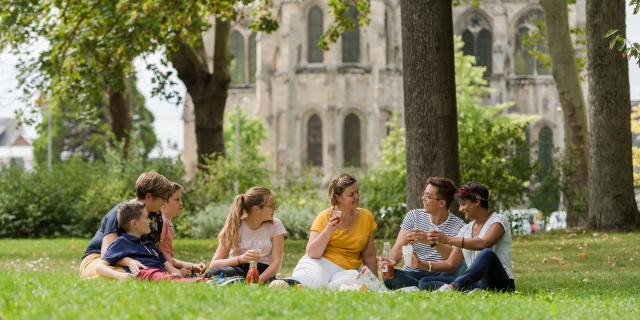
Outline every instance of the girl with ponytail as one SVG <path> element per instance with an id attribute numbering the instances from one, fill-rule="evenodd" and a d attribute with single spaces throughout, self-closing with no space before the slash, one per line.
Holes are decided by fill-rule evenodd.
<path id="1" fill-rule="evenodd" d="M 284 252 L 284 238 L 286 231 L 281 221 L 274 217 L 276 207 L 275 196 L 270 190 L 264 187 L 252 187 L 244 193 L 236 196 L 230 208 L 223 228 L 218 235 L 218 246 L 210 263 L 206 277 L 211 277 L 223 274 L 227 277 L 236 276 L 246 276 L 249 269 L 249 262 L 254 261 L 258 262 L 259 279 L 261 283 L 267 282 L 273 279 L 279 270 L 281 265 Z"/>

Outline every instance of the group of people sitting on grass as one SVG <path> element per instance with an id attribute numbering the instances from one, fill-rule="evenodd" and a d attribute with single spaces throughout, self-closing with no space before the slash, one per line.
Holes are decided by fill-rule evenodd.
<path id="1" fill-rule="evenodd" d="M 379 262 L 392 269 L 401 259 L 403 247 L 411 246 L 411 259 L 404 258 L 404 268 L 385 273 L 384 283 L 390 289 L 414 287 L 425 290 L 454 291 L 467 291 L 481 289 L 510 292 L 515 290 L 514 277 L 511 265 L 511 235 L 508 221 L 504 216 L 489 211 L 489 191 L 483 184 L 469 183 L 458 189 L 451 179 L 436 177 L 428 178 L 422 199 L 423 208 L 409 211 L 404 218 L 395 243 L 387 257 L 376 257 L 374 234 L 377 226 L 371 211 L 359 207 L 360 195 L 356 179 L 348 174 L 341 174 L 330 181 L 328 191 L 330 207 L 318 214 L 312 224 L 305 254 L 297 263 L 289 280 L 305 287 L 337 289 L 344 285 L 354 284 L 363 264 L 377 275 Z M 175 258 L 173 247 L 174 232 L 172 220 L 180 214 L 182 207 L 182 187 L 155 172 L 145 172 L 136 181 L 136 199 L 117 204 L 104 218 L 86 250 L 80 266 L 81 278 L 107 277 L 116 279 L 167 280 L 185 282 L 197 282 L 222 275 L 227 277 L 248 275 L 250 262 L 257 263 L 260 283 L 267 283 L 274 280 L 280 268 L 284 254 L 284 238 L 287 232 L 282 222 L 275 217 L 276 201 L 274 193 L 263 187 L 253 187 L 234 198 L 224 225 L 218 236 L 218 246 L 209 264 L 186 262 Z M 466 223 L 448 210 L 455 198 L 459 204 L 459 210 L 470 223 Z"/>

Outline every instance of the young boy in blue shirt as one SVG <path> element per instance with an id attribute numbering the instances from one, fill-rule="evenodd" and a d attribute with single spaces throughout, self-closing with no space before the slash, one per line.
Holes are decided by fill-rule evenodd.
<path id="1" fill-rule="evenodd" d="M 125 233 L 115 239 L 109 246 L 96 268 L 97 273 L 102 276 L 115 279 L 124 280 L 131 278 L 153 281 L 167 280 L 183 282 L 193 282 L 202 281 L 202 278 L 183 278 L 179 270 L 166 260 L 163 255 L 153 242 L 147 241 L 140 238 L 151 232 L 150 226 L 151 222 L 144 204 L 135 200 L 127 202 L 120 207 L 117 213 L 117 217 L 118 225 Z M 132 274 L 128 267 L 124 267 L 126 272 L 121 272 L 110 268 L 125 257 L 137 260 L 144 266 L 136 276 Z"/>

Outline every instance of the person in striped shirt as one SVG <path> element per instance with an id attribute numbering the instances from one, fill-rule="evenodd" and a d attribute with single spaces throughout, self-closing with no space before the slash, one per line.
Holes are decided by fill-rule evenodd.
<path id="1" fill-rule="evenodd" d="M 451 179 L 440 177 L 429 177 L 422 198 L 423 208 L 411 210 L 406 215 L 402 223 L 395 243 L 390 252 L 389 266 L 393 267 L 399 261 L 402 254 L 402 245 L 413 245 L 413 258 L 427 266 L 426 270 L 411 267 L 411 263 L 405 261 L 403 269 L 395 269 L 393 278 L 384 280 L 385 285 L 390 289 L 396 289 L 418 285 L 421 278 L 427 276 L 441 275 L 441 272 L 432 272 L 428 267 L 432 261 L 446 260 L 452 251 L 452 245 L 437 243 L 430 243 L 427 238 L 427 232 L 434 230 L 439 230 L 448 235 L 455 236 L 464 225 L 464 221 L 450 212 L 449 208 L 454 199 L 457 189 L 455 184 Z M 463 272 L 466 267 L 462 264 L 458 269 L 450 273 L 442 273 L 442 275 L 455 275 Z M 386 260 L 386 256 L 379 258 Z"/>

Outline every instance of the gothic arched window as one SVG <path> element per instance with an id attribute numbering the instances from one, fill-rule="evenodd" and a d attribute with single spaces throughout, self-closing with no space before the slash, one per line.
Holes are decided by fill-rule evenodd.
<path id="1" fill-rule="evenodd" d="M 553 168 L 553 132 L 549 127 L 545 126 L 540 130 L 538 143 L 539 145 L 539 155 L 540 172 L 539 174 L 540 178 L 544 178 L 548 176 L 551 172 Z"/>
<path id="2" fill-rule="evenodd" d="M 231 78 L 231 84 L 245 84 L 244 71 L 244 59 L 245 57 L 244 38 L 239 31 L 232 31 L 229 38 L 230 50 L 232 55 L 230 64 Z"/>
<path id="3" fill-rule="evenodd" d="M 256 82 L 257 63 L 256 56 L 257 45 L 256 42 L 256 34 L 255 32 L 250 34 L 249 41 L 249 82 L 253 84 Z"/>
<path id="4" fill-rule="evenodd" d="M 515 42 L 515 53 L 514 57 L 515 63 L 515 75 L 537 75 L 549 74 L 549 69 L 544 64 L 533 57 L 529 51 L 533 49 L 531 42 L 535 40 L 529 38 L 529 33 L 538 30 L 536 24 L 544 19 L 543 11 L 539 9 L 535 9 L 519 18 L 516 25 L 517 30 Z M 535 46 L 537 50 L 543 53 L 546 53 L 546 46 L 543 39 L 539 39 Z"/>
<path id="5" fill-rule="evenodd" d="M 361 127 L 360 120 L 357 115 L 351 113 L 345 118 L 344 125 L 343 134 L 344 166 L 351 167 L 361 167 Z"/>
<path id="6" fill-rule="evenodd" d="M 322 122 L 319 116 L 314 114 L 309 118 L 307 126 L 307 163 L 312 166 L 322 166 L 323 149 L 322 138 Z"/>
<path id="7" fill-rule="evenodd" d="M 308 25 L 308 63 L 323 63 L 323 51 L 318 45 L 320 38 L 324 32 L 323 27 L 323 12 L 318 6 L 314 6 L 309 12 Z"/>
<path id="8" fill-rule="evenodd" d="M 483 66 L 486 68 L 483 78 L 488 79 L 492 73 L 492 35 L 489 24 L 478 12 L 472 12 L 466 19 L 466 27 L 462 34 L 462 39 L 464 43 L 463 52 L 466 55 L 474 56 L 476 60 L 476 65 Z"/>
<path id="9" fill-rule="evenodd" d="M 354 26 L 353 30 L 349 31 L 345 31 L 342 36 L 342 61 L 346 63 L 356 63 L 360 62 L 360 37 L 359 32 L 358 17 L 356 9 L 352 6 L 348 11 L 347 15 L 351 20 Z"/>

